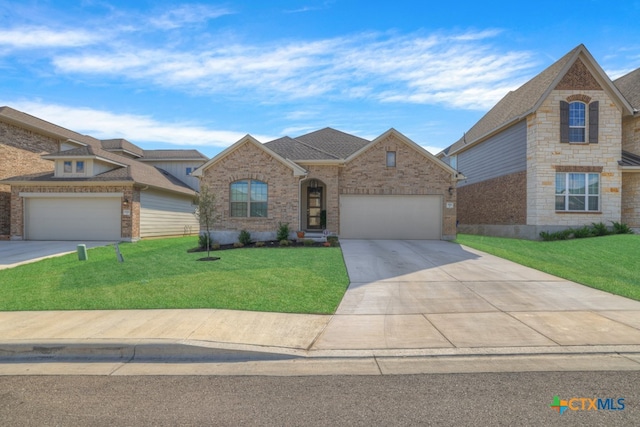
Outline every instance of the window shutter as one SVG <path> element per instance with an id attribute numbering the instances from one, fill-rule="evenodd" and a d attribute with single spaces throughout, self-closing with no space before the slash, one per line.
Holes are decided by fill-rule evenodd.
<path id="1" fill-rule="evenodd" d="M 595 101 L 589 104 L 589 143 L 598 143 L 599 117 L 599 101 Z"/>
<path id="2" fill-rule="evenodd" d="M 569 103 L 564 101 L 560 101 L 560 143 L 569 143 Z"/>

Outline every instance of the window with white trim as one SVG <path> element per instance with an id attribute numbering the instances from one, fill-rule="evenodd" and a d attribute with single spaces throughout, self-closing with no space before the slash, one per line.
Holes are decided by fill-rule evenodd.
<path id="1" fill-rule="evenodd" d="M 63 175 L 84 176 L 85 174 L 85 161 L 63 161 Z"/>
<path id="2" fill-rule="evenodd" d="M 599 211 L 600 187 L 600 173 L 578 173 L 570 172 L 568 173 L 556 173 L 555 207 L 557 211 L 582 212 L 590 212 Z"/>
<path id="3" fill-rule="evenodd" d="M 265 182 L 254 180 L 242 180 L 231 183 L 230 190 L 230 217 L 267 217 L 268 195 L 268 186 Z"/>

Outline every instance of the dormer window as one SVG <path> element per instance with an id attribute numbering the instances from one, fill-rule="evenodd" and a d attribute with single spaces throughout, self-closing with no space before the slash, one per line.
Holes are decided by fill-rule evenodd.
<path id="1" fill-rule="evenodd" d="M 63 166 L 62 171 L 64 176 L 84 176 L 86 171 L 85 166 L 85 161 L 74 161 L 68 160 L 63 162 Z"/>

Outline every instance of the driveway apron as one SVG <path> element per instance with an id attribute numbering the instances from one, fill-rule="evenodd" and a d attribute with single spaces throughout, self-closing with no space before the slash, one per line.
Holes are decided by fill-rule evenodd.
<path id="1" fill-rule="evenodd" d="M 342 240 L 341 244 L 351 284 L 334 316 L 313 346 L 314 350 L 354 349 L 483 348 L 508 347 L 542 347 L 606 345 L 640 345 L 640 302 L 590 288 L 454 243 L 442 241 Z"/>

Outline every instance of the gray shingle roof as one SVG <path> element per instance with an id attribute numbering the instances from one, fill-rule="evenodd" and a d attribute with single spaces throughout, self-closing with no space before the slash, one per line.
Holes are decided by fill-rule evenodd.
<path id="1" fill-rule="evenodd" d="M 87 146 L 51 154 L 46 157 L 63 158 L 67 157 L 92 155 L 126 165 L 93 177 L 83 178 L 53 178 L 53 173 L 33 174 L 14 177 L 4 180 L 9 182 L 24 181 L 34 182 L 41 181 L 67 181 L 76 182 L 85 181 L 89 182 L 96 181 L 132 181 L 142 184 L 165 189 L 176 192 L 193 195 L 196 193 L 189 186 L 161 169 L 145 164 L 133 159 L 104 150 L 100 140 L 71 131 L 8 107 L 0 107 L 0 120 L 6 120 L 13 124 L 29 128 L 64 140 L 71 139 L 87 144 Z"/>
<path id="2" fill-rule="evenodd" d="M 143 156 L 143 151 L 141 148 L 125 139 L 110 139 L 106 140 L 101 140 L 102 148 L 108 151 L 114 151 L 125 150 L 130 152 L 139 156 Z"/>
<path id="3" fill-rule="evenodd" d="M 294 138 L 284 137 L 267 143 L 264 145 L 284 158 L 296 161 L 313 160 L 343 160 L 359 150 L 371 142 L 365 139 L 330 128 L 329 127 Z"/>
<path id="4" fill-rule="evenodd" d="M 615 80 L 614 83 L 616 86 L 622 93 L 632 106 L 635 110 L 640 110 L 640 68 L 639 68 Z"/>
<path id="5" fill-rule="evenodd" d="M 202 160 L 207 162 L 208 158 L 197 150 L 185 149 L 161 149 L 157 150 L 142 150 L 142 156 L 141 161 L 150 160 Z"/>
<path id="6" fill-rule="evenodd" d="M 579 45 L 543 71 L 516 90 L 509 93 L 503 98 L 461 138 L 451 146 L 449 152 L 453 154 L 465 146 L 513 121 L 523 117 L 528 112 L 532 110 L 579 48 L 584 49 L 584 45 Z"/>
<path id="7" fill-rule="evenodd" d="M 296 161 L 297 160 L 326 160 L 328 159 L 335 160 L 339 158 L 319 150 L 290 137 L 286 136 L 284 137 L 264 144 L 264 145 L 284 158 Z"/>

